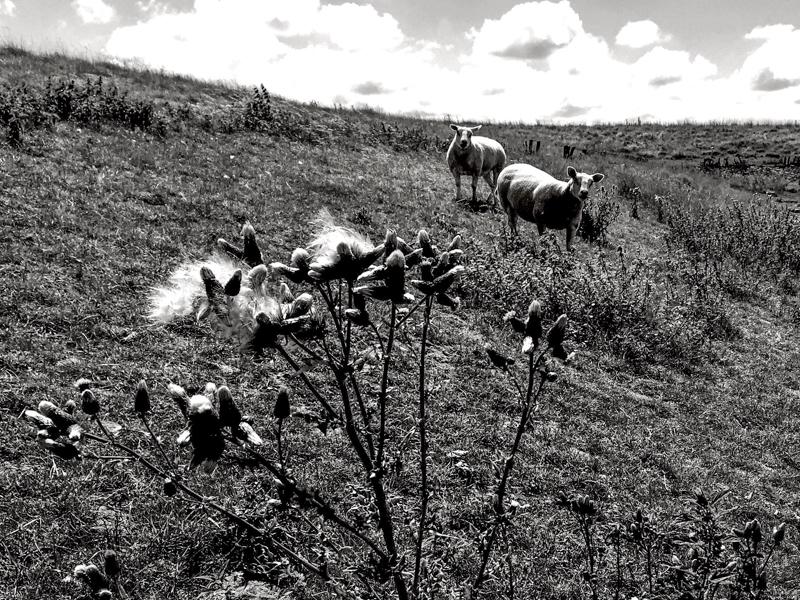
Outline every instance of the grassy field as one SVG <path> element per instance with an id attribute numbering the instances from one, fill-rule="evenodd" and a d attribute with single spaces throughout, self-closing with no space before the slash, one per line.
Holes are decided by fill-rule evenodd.
<path id="1" fill-rule="evenodd" d="M 505 498 L 516 510 L 504 523 L 481 594 L 496 598 L 705 598 L 717 584 L 717 598 L 800 598 L 800 334 L 800 219 L 793 211 L 798 194 L 800 124 L 716 123 L 574 125 L 486 123 L 480 133 L 503 142 L 511 162 L 525 161 L 564 177 L 568 165 L 607 176 L 587 207 L 583 238 L 567 256 L 562 231 L 537 238 L 534 224 L 520 223 L 521 238 L 509 239 L 504 215 L 458 201 L 444 155 L 450 123 L 295 103 L 265 93 L 56 55 L 42 56 L 0 47 L 0 274 L 0 380 L 1 384 L 0 597 L 73 598 L 84 592 L 66 579 L 79 563 L 101 563 L 105 549 L 119 553 L 123 588 L 134 598 L 187 598 L 232 587 L 241 572 L 269 597 L 324 598 L 334 589 L 270 548 L 269 536 L 327 567 L 352 597 L 393 597 L 395 585 L 360 542 L 295 502 L 281 502 L 273 477 L 241 449 L 229 447 L 213 475 L 187 470 L 184 483 L 267 533 L 261 537 L 185 494 L 164 495 L 161 478 L 98 441 L 81 442 L 82 461 L 65 461 L 41 449 L 19 413 L 45 399 L 60 405 L 80 398 L 73 382 L 89 377 L 104 419 L 123 426 L 118 439 L 146 456 L 158 456 L 132 406 L 138 382 L 146 379 L 152 399 L 152 426 L 182 466 L 191 455 L 174 444 L 184 424 L 166 389 L 171 382 L 195 393 L 208 381 L 228 386 L 265 441 L 263 454 L 276 460 L 274 397 L 281 385 L 291 386 L 293 415 L 282 427 L 293 477 L 316 490 L 372 540 L 382 540 L 374 521 L 375 499 L 343 427 L 315 428 L 319 405 L 278 354 L 257 362 L 191 316 L 159 327 L 148 320 L 148 295 L 182 264 L 208 255 L 221 237 L 238 244 L 243 223 L 252 223 L 266 263 L 284 261 L 313 237 L 320 208 L 379 244 L 390 227 L 411 243 L 423 227 L 442 248 L 460 234 L 465 272 L 451 293 L 462 300 L 457 312 L 435 305 L 427 345 L 428 504 L 421 597 L 451 598 L 476 576 L 495 519 L 491 501 L 523 411 L 514 381 L 490 364 L 484 344 L 517 359 L 510 371 L 524 384 L 527 373 L 520 338 L 502 320 L 508 310 L 524 316 L 532 299 L 541 302 L 545 327 L 566 312 L 568 363 L 547 359 L 557 379 L 544 387 L 519 448 Z M 397 332 L 391 383 L 384 483 L 406 576 L 410 581 L 419 516 L 418 376 L 422 310 Z M 746 589 L 746 559 L 735 548 L 753 541 L 731 533 L 757 518 L 769 548 L 773 527 L 786 522 L 786 536 L 764 568 L 766 589 Z M 372 357 L 362 372 L 369 407 L 378 401 L 381 364 Z M 386 334 L 387 308 L 376 307 L 373 315 Z M 587 496 L 597 514 L 568 502 Z M 695 493 L 721 497 L 711 510 Z M 318 385 L 338 403 L 336 386 Z"/>

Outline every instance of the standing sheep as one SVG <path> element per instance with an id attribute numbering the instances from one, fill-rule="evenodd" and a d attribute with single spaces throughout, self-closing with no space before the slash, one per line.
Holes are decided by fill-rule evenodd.
<path id="1" fill-rule="evenodd" d="M 515 164 L 504 169 L 498 178 L 497 192 L 503 207 L 508 216 L 509 225 L 512 233 L 517 234 L 516 222 L 518 216 L 525 220 L 536 223 L 540 236 L 546 227 L 552 229 L 566 229 L 566 249 L 570 250 L 576 232 L 580 224 L 584 202 L 588 198 L 590 186 L 603 180 L 605 175 L 598 173 L 591 175 L 579 173 L 570 165 L 567 170 L 570 179 L 565 182 L 560 181 L 543 171 L 527 164 Z"/>
<path id="2" fill-rule="evenodd" d="M 461 174 L 472 176 L 472 203 L 477 205 L 477 198 L 476 193 L 479 177 L 483 177 L 489 186 L 491 191 L 487 199 L 493 198 L 492 206 L 496 207 L 496 198 L 494 194 L 497 183 L 498 176 L 505 165 L 506 157 L 505 151 L 499 143 L 489 138 L 478 136 L 473 136 L 473 132 L 481 128 L 481 125 L 470 127 L 462 127 L 451 123 L 450 128 L 456 132 L 447 152 L 447 159 L 448 165 L 454 177 L 457 190 L 456 200 L 461 200 Z"/>

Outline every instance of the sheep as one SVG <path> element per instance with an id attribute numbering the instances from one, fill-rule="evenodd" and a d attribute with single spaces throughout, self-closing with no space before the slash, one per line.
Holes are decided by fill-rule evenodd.
<path id="1" fill-rule="evenodd" d="M 492 207 L 496 208 L 496 197 L 495 192 L 498 176 L 505 165 L 506 159 L 505 151 L 499 143 L 489 138 L 478 136 L 473 136 L 473 132 L 481 128 L 481 125 L 470 127 L 462 127 L 451 123 L 450 128 L 456 132 L 448 149 L 447 156 L 448 165 L 454 177 L 457 191 L 456 199 L 461 201 L 461 174 L 472 176 L 472 203 L 477 205 L 477 197 L 476 193 L 479 177 L 483 177 L 491 190 L 487 200 L 493 198 Z"/>
<path id="2" fill-rule="evenodd" d="M 517 217 L 536 223 L 539 235 L 543 234 L 545 227 L 552 229 L 566 229 L 566 249 L 571 250 L 573 239 L 581 221 L 583 205 L 588 197 L 590 186 L 604 179 L 604 175 L 599 173 L 591 175 L 577 172 L 571 165 L 566 169 L 570 179 L 565 182 L 556 179 L 547 173 L 528 164 L 514 164 L 504 169 L 498 177 L 497 192 L 503 207 L 508 216 L 509 225 L 513 234 L 517 234 Z"/>

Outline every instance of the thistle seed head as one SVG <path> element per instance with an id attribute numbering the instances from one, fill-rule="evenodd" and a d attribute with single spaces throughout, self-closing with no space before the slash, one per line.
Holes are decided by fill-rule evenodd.
<path id="1" fill-rule="evenodd" d="M 114 550 L 109 549 L 104 552 L 104 570 L 107 577 L 115 578 L 120 574 L 121 570 L 117 554 Z"/>

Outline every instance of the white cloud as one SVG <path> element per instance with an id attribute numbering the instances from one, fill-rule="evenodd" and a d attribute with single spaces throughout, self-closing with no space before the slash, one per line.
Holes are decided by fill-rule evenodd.
<path id="1" fill-rule="evenodd" d="M 15 9 L 15 4 L 10 0 L 0 0 L 0 16 L 13 16 Z"/>
<path id="2" fill-rule="evenodd" d="M 744 38 L 759 41 L 761 45 L 750 54 L 744 62 L 740 71 L 740 76 L 749 82 L 752 90 L 762 92 L 776 92 L 791 88 L 796 88 L 800 83 L 800 63 L 797 59 L 800 54 L 800 29 L 796 29 L 790 25 L 773 25 L 754 29 Z"/>
<path id="3" fill-rule="evenodd" d="M 546 59 L 557 50 L 566 46 L 583 30 L 580 19 L 567 0 L 563 0 L 557 4 L 550 2 L 532 2 L 516 5 L 498 20 L 485 20 L 480 30 L 473 29 L 469 35 L 473 41 L 473 53 L 525 60 L 541 60 Z"/>
<path id="4" fill-rule="evenodd" d="M 72 5 L 84 23 L 91 24 L 105 24 L 110 22 L 115 17 L 114 9 L 102 0 L 73 0 Z"/>
<path id="5" fill-rule="evenodd" d="M 717 67 L 702 56 L 655 45 L 632 65 L 614 57 L 606 40 L 588 33 L 569 2 L 529 2 L 517 5 L 496 20 L 487 20 L 466 35 L 472 47 L 451 69 L 439 65 L 446 46 L 436 41 L 408 39 L 391 13 L 380 13 L 370 5 L 323 5 L 320 0 L 195 0 L 191 12 L 176 13 L 154 10 L 139 24 L 116 29 L 107 43 L 107 53 L 125 59 L 139 59 L 146 65 L 205 78 L 233 81 L 245 85 L 264 84 L 271 92 L 297 100 L 356 105 L 365 103 L 392 112 L 425 112 L 461 120 L 497 120 L 616 121 L 649 115 L 658 120 L 746 118 L 796 118 L 799 88 L 793 86 L 800 73 L 791 58 L 800 54 L 800 30 L 783 25 L 755 29 L 747 36 L 757 47 L 733 76 L 717 77 Z"/>
<path id="6" fill-rule="evenodd" d="M 616 44 L 636 48 L 641 48 L 670 40 L 671 36 L 662 32 L 659 28 L 657 24 L 650 20 L 641 20 L 643 21 L 629 22 L 621 28 L 616 37 Z"/>

